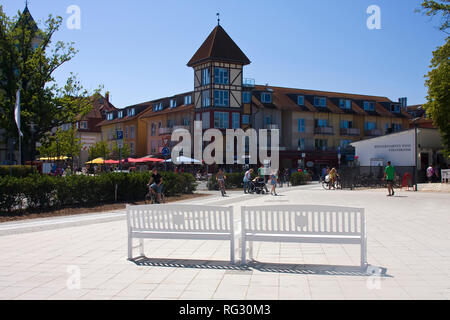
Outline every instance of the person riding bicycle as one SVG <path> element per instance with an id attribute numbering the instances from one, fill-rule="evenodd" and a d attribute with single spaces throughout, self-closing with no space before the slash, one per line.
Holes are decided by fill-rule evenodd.
<path id="1" fill-rule="evenodd" d="M 330 179 L 329 187 L 330 191 L 332 187 L 335 188 L 336 188 L 336 183 L 338 176 L 338 174 L 336 168 L 334 168 L 330 171 L 329 175 Z"/>
<path id="2" fill-rule="evenodd" d="M 147 186 L 150 188 L 150 192 L 154 195 L 156 194 L 158 204 L 159 203 L 161 203 L 161 197 L 163 186 L 163 180 L 161 176 L 158 172 L 157 168 L 153 168 L 152 173 L 152 175 L 149 182 Z"/>
<path id="3" fill-rule="evenodd" d="M 219 170 L 216 176 L 216 179 L 219 185 L 219 189 L 220 189 L 222 193 L 222 197 L 226 195 L 225 184 L 226 177 L 227 178 L 222 169 L 219 169 Z"/>

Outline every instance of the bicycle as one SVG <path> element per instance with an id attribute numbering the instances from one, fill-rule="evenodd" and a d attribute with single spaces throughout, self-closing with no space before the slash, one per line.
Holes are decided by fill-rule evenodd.
<path id="1" fill-rule="evenodd" d="M 157 195 L 157 193 L 156 192 L 152 192 L 151 188 L 149 188 L 149 192 L 146 194 L 145 201 L 146 204 L 164 204 L 166 203 L 165 196 L 163 192 L 160 193 L 161 201 L 162 202 L 158 202 Z"/>
<path id="2" fill-rule="evenodd" d="M 226 193 L 225 186 L 225 181 L 221 179 L 218 180 L 218 184 L 219 190 L 220 190 L 223 197 L 225 197 Z"/>

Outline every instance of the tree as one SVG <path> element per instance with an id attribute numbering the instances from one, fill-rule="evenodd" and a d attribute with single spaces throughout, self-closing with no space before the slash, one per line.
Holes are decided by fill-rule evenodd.
<path id="1" fill-rule="evenodd" d="M 89 160 L 93 160 L 99 158 L 103 158 L 107 161 L 107 157 L 111 154 L 111 151 L 107 143 L 103 141 L 99 141 L 94 145 L 90 147 L 89 152 Z"/>
<path id="2" fill-rule="evenodd" d="M 72 157 L 77 156 L 80 154 L 82 146 L 81 144 L 81 140 L 76 138 L 76 132 L 73 127 L 69 130 L 65 131 L 59 128 L 54 135 L 47 137 L 41 147 L 38 148 L 41 157 L 52 157 L 65 156 Z"/>
<path id="3" fill-rule="evenodd" d="M 440 129 L 445 147 L 445 153 L 450 155 L 450 66 L 449 62 L 450 54 L 450 45 L 449 43 L 450 37 L 447 37 L 445 44 L 433 52 L 433 57 L 431 61 L 430 71 L 426 77 L 426 85 L 428 89 L 427 103 L 424 106 L 427 113 L 434 122 L 435 125 Z M 440 30 L 446 33 L 450 26 L 450 0 L 438 1 L 430 1 L 424 0 L 422 7 L 425 13 L 429 16 L 437 16 L 442 16 Z"/>
<path id="4" fill-rule="evenodd" d="M 34 147 L 36 142 L 46 137 L 46 133 L 64 124 L 74 123 L 77 116 L 87 114 L 92 107 L 89 98 L 91 94 L 84 90 L 77 78 L 71 73 L 63 87 L 58 86 L 53 77 L 54 72 L 74 57 L 77 52 L 73 47 L 73 43 L 66 43 L 59 41 L 53 44 L 52 38 L 62 25 L 62 18 L 50 15 L 46 21 L 42 31 L 38 28 L 27 8 L 22 14 L 12 18 L 7 17 L 0 6 L 0 80 L 0 127 L 5 129 L 2 140 L 18 136 L 14 115 L 14 108 L 16 101 L 16 93 L 21 87 L 21 129 L 23 133 L 23 151 L 25 160 L 31 160 L 34 156 Z"/>
<path id="5" fill-rule="evenodd" d="M 111 155 L 112 159 L 117 160 L 119 160 L 120 154 L 120 152 L 116 141 L 115 143 L 113 143 Z M 124 143 L 121 153 L 121 158 L 124 159 L 129 158 L 131 154 L 130 148 L 128 144 Z"/>

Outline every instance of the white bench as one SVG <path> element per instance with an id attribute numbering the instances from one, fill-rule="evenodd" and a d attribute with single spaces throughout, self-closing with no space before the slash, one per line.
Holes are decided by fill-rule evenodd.
<path id="1" fill-rule="evenodd" d="M 247 264 L 246 254 L 247 248 L 246 243 L 250 242 L 249 253 L 252 260 L 253 258 L 253 241 L 272 242 L 322 243 L 339 244 L 359 244 L 361 247 L 361 269 L 367 267 L 366 251 L 367 245 L 365 223 L 365 209 L 325 206 L 290 205 L 288 206 L 270 206 L 242 207 L 241 215 L 242 231 L 242 263 Z"/>
<path id="2" fill-rule="evenodd" d="M 162 205 L 127 206 L 128 246 L 128 259 L 133 259 L 133 239 L 136 238 L 140 240 L 140 255 L 144 257 L 144 239 L 176 239 L 209 240 L 230 240 L 230 260 L 234 265 L 235 261 L 234 220 L 232 207 L 205 206 L 193 205 L 167 205 Z"/>

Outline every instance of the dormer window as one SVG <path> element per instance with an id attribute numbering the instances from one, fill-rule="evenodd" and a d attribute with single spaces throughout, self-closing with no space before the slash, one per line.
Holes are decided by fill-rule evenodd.
<path id="1" fill-rule="evenodd" d="M 163 103 L 162 102 L 154 104 L 154 109 L 153 107 L 154 112 L 161 111 L 163 110 Z"/>
<path id="2" fill-rule="evenodd" d="M 245 91 L 247 92 L 243 92 L 243 102 L 244 104 L 248 104 L 251 103 L 251 99 L 252 97 L 251 92 Z"/>
<path id="3" fill-rule="evenodd" d="M 365 101 L 364 104 L 364 110 L 367 111 L 373 111 L 371 112 L 375 111 L 375 102 L 371 102 Z"/>
<path id="4" fill-rule="evenodd" d="M 132 108 L 128 109 L 128 111 L 127 116 L 130 117 L 134 116 L 135 114 L 135 108 Z"/>
<path id="5" fill-rule="evenodd" d="M 272 94 L 267 92 L 261 94 L 261 102 L 264 103 L 269 104 L 267 103 L 272 103 Z"/>
<path id="6" fill-rule="evenodd" d="M 339 101 L 339 105 L 341 109 L 343 109 L 350 110 L 351 108 L 352 101 L 348 99 L 340 99 Z"/>
<path id="7" fill-rule="evenodd" d="M 171 99 L 170 102 L 170 108 L 176 108 L 177 106 L 177 100 L 175 99 Z"/>
<path id="8" fill-rule="evenodd" d="M 114 114 L 112 113 L 108 113 L 107 116 L 107 120 L 110 121 L 114 119 Z"/>
<path id="9" fill-rule="evenodd" d="M 123 111 L 119 111 L 118 113 L 118 117 L 119 119 L 123 118 Z"/>
<path id="10" fill-rule="evenodd" d="M 327 101 L 325 97 L 315 97 L 314 100 L 314 105 L 317 107 L 327 107 Z"/>
<path id="11" fill-rule="evenodd" d="M 184 97 L 184 105 L 188 105 L 192 104 L 192 96 L 190 95 L 188 95 Z"/>
<path id="12" fill-rule="evenodd" d="M 401 106 L 399 105 L 391 105 L 391 112 L 396 113 L 401 113 Z"/>
<path id="13" fill-rule="evenodd" d="M 297 104 L 300 106 L 304 106 L 304 96 L 298 96 L 297 99 Z"/>

